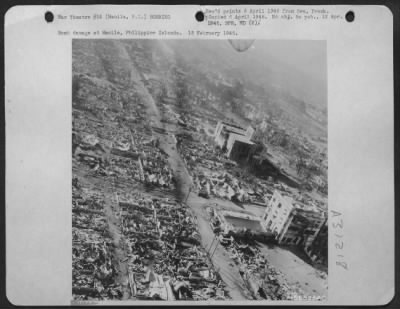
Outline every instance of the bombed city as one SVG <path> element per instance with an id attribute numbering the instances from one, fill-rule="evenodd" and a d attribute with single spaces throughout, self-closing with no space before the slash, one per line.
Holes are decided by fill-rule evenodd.
<path id="1" fill-rule="evenodd" d="M 327 298 L 328 256 L 327 193 L 327 128 L 326 43 L 321 41 L 230 40 L 74 39 L 72 45 L 72 293 L 74 300 L 131 300 L 188 301 L 283 300 L 304 299 L 323 300 Z"/>

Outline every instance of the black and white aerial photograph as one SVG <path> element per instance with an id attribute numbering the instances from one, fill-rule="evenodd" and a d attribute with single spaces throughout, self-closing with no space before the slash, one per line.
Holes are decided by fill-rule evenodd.
<path id="1" fill-rule="evenodd" d="M 311 40 L 135 39 L 72 39 L 72 296 L 74 301 L 262 301 L 326 301 L 328 292 L 328 194 L 327 55 L 326 41 Z"/>

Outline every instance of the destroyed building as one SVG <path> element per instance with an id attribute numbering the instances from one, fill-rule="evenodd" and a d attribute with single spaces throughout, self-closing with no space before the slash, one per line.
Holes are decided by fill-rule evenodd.
<path id="1" fill-rule="evenodd" d="M 267 257 L 261 252 L 257 243 L 266 241 L 267 243 L 272 244 L 272 234 L 264 233 L 260 234 L 258 229 L 263 229 L 260 223 L 260 219 L 248 214 L 228 211 L 216 211 L 211 208 L 208 211 L 211 216 L 211 225 L 219 243 L 224 246 L 234 264 L 239 267 L 239 273 L 251 294 L 252 298 L 259 300 L 265 299 L 270 300 L 290 300 L 293 294 L 300 295 L 305 295 L 305 292 L 296 284 L 289 284 L 281 272 L 276 270 L 268 261 Z"/>
<path id="2" fill-rule="evenodd" d="M 283 275 L 273 267 L 261 252 L 258 243 L 264 241 L 263 245 L 293 243 L 306 247 L 305 252 L 313 259 L 318 260 L 323 254 L 327 239 L 327 226 L 321 223 L 321 229 L 310 226 L 315 212 L 293 205 L 282 218 L 282 223 L 276 223 L 282 236 L 266 229 L 266 219 L 249 211 L 222 212 L 210 219 L 212 232 L 200 235 L 208 226 L 199 228 L 193 198 L 206 203 L 216 199 L 244 210 L 244 204 L 258 205 L 263 211 L 275 188 L 294 197 L 294 190 L 282 184 L 292 185 L 275 159 L 258 153 L 259 145 L 254 139 L 256 123 L 246 128 L 232 123 L 233 119 L 225 114 L 225 108 L 230 107 L 222 99 L 222 87 L 234 87 L 221 77 L 222 83 L 217 82 L 213 73 L 221 74 L 219 69 L 207 68 L 204 74 L 197 68 L 181 62 L 181 57 L 165 57 L 157 42 L 150 40 L 78 40 L 73 42 L 73 154 L 72 158 L 73 176 L 73 299 L 80 300 L 217 300 L 231 299 L 229 292 L 232 288 L 224 283 L 220 262 L 212 261 L 212 253 L 202 246 L 209 235 L 216 237 L 239 272 L 246 285 L 240 288 L 253 294 L 246 299 L 290 299 L 290 293 L 307 294 L 296 286 L 290 286 Z M 264 122 L 262 129 L 266 135 L 275 125 Z M 283 128 L 276 141 L 281 143 L 279 136 L 291 137 Z M 257 115 L 268 115 L 267 110 Z"/>
<path id="3" fill-rule="evenodd" d="M 281 181 L 294 188 L 299 187 L 299 182 L 290 175 L 286 173 L 278 166 L 276 162 L 273 162 L 272 158 L 263 151 L 258 152 L 251 155 L 248 161 L 248 166 L 252 173 L 257 176 L 261 178 L 271 177 L 277 181 Z"/>
<path id="4" fill-rule="evenodd" d="M 313 206 L 296 201 L 291 197 L 282 195 L 277 189 L 273 195 L 268 205 L 262 218 L 266 229 L 274 233 L 275 237 L 279 244 L 285 244 L 296 245 L 306 250 L 311 252 L 312 245 L 316 238 L 326 236 L 323 229 L 326 224 L 326 212 L 313 205 Z M 319 239 L 315 244 L 316 248 L 313 255 L 322 253 L 323 249 L 316 249 L 325 245 L 323 243 L 317 245 Z M 312 258 L 317 260 L 317 256 Z"/>
<path id="5" fill-rule="evenodd" d="M 215 142 L 220 148 L 225 150 L 227 157 L 233 160 L 238 161 L 247 159 L 251 153 L 251 151 L 254 147 L 255 143 L 251 141 L 254 131 L 254 129 L 250 126 L 246 129 L 243 128 L 237 125 L 225 122 L 219 121 L 215 129 L 214 138 Z"/>
<path id="6" fill-rule="evenodd" d="M 265 145 L 261 143 L 256 143 L 252 141 L 255 131 L 251 126 L 245 129 L 235 124 L 219 121 L 214 131 L 214 140 L 216 144 L 226 155 L 230 159 L 245 165 L 257 176 L 265 178 L 271 176 L 277 180 L 282 181 L 293 187 L 298 187 L 299 183 L 295 179 L 280 168 L 272 159 L 267 150 Z"/>
<path id="7" fill-rule="evenodd" d="M 225 233 L 234 232 L 238 232 L 246 230 L 250 230 L 256 232 L 265 232 L 262 226 L 259 218 L 253 215 L 246 214 L 238 212 L 228 211 L 216 211 L 215 216 L 220 223 L 221 229 Z"/>
<path id="8" fill-rule="evenodd" d="M 305 245 L 304 251 L 312 261 L 318 261 L 326 265 L 328 257 L 328 220 L 326 217 L 325 220 L 321 225 L 317 232 L 314 236 L 309 238 Z"/>

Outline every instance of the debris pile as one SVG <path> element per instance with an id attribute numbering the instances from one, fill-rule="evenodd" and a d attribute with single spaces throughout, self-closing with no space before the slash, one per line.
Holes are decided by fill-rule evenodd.
<path id="1" fill-rule="evenodd" d="M 87 196 L 81 191 L 76 190 L 74 185 L 72 225 L 73 239 L 72 260 L 73 258 L 73 290 L 74 298 L 78 300 L 97 299 L 121 299 L 122 295 L 121 288 L 114 283 L 114 279 L 117 274 L 113 261 L 113 245 L 111 239 L 108 234 L 107 225 L 104 215 L 101 196 Z"/>
<path id="2" fill-rule="evenodd" d="M 218 151 L 213 147 L 195 140 L 184 135 L 178 135 L 177 140 L 178 149 L 185 162 L 188 169 L 192 177 L 194 186 L 193 191 L 206 198 L 212 196 L 237 202 L 244 203 L 265 203 L 265 195 L 271 192 L 271 190 L 265 181 L 251 179 L 250 176 L 245 176 L 244 172 L 236 168 L 236 163 L 226 158 Z"/>
<path id="3" fill-rule="evenodd" d="M 248 106 L 250 101 L 259 102 L 265 99 L 265 92 L 255 95 L 257 87 L 249 87 L 246 91 L 216 68 L 205 63 L 199 70 L 182 57 L 171 57 L 169 46 L 152 40 L 74 40 L 73 45 L 73 69 L 72 92 L 73 124 L 72 148 L 73 196 L 72 202 L 73 222 L 73 298 L 79 300 L 133 299 L 162 300 L 217 300 L 230 298 L 218 273 L 205 250 L 201 246 L 196 220 L 188 207 L 172 198 L 181 188 L 175 188 L 181 179 L 174 179 L 173 174 L 181 178 L 181 164 L 171 154 L 178 150 L 189 171 L 194 184 L 192 190 L 200 196 L 230 200 L 238 204 L 252 203 L 264 207 L 275 186 L 282 191 L 290 191 L 271 179 L 267 181 L 250 176 L 249 167 L 228 160 L 223 150 L 212 146 L 215 124 L 221 120 L 233 121 L 227 110 L 252 119 L 247 112 L 258 113 Z M 297 287 L 289 286 L 279 272 L 273 269 L 257 249 L 257 242 L 223 234 L 215 219 L 211 224 L 232 257 L 232 262 L 240 266 L 242 276 L 256 299 L 290 299 L 290 293 L 303 293 Z M 306 145 L 304 160 L 296 160 L 300 146 L 290 142 L 290 136 L 273 134 L 271 128 L 280 127 L 268 121 L 260 137 L 261 141 L 280 149 L 279 154 L 289 154 L 292 169 L 296 168 L 309 178 L 304 171 L 312 169 L 313 182 L 324 189 L 325 172 L 318 169 L 328 159 L 308 161 L 314 149 Z M 176 137 L 176 149 L 170 145 L 166 134 Z M 272 111 L 261 110 L 256 117 L 260 120 Z M 246 94 L 240 100 L 239 92 Z M 191 53 L 178 52 L 179 56 Z M 249 101 L 237 106 L 239 101 Z"/>
<path id="4" fill-rule="evenodd" d="M 283 274 L 272 266 L 258 248 L 258 243 L 249 231 L 241 235 L 230 231 L 226 234 L 221 230 L 219 219 L 213 216 L 214 212 L 208 210 L 214 232 L 218 238 L 220 244 L 224 246 L 233 262 L 239 267 L 239 272 L 244 281 L 251 292 L 254 299 L 281 300 L 293 300 L 295 297 L 305 299 L 312 297 L 312 299 L 323 299 L 318 295 L 309 295 L 301 288 L 299 284 L 289 284 Z"/>
<path id="5" fill-rule="evenodd" d="M 122 131 L 119 135 L 113 136 L 107 136 L 113 140 L 101 138 L 103 130 L 96 132 L 93 130 L 74 132 L 73 137 L 73 157 L 76 161 L 76 169 L 88 172 L 91 176 L 98 177 L 118 177 L 118 181 L 123 181 L 128 183 L 139 182 L 170 190 L 174 190 L 174 181 L 172 172 L 167 161 L 167 155 L 160 150 L 158 139 L 143 140 L 144 136 L 139 132 L 126 132 Z M 96 123 L 87 120 L 85 127 L 88 128 Z M 77 122 L 79 127 L 79 118 L 73 123 Z"/>
<path id="6" fill-rule="evenodd" d="M 120 201 L 120 209 L 121 229 L 125 237 L 125 245 L 127 249 L 130 284 L 132 296 L 141 299 L 164 299 L 191 300 L 224 299 L 228 297 L 218 274 L 214 269 L 212 264 L 204 250 L 200 245 L 200 236 L 196 228 L 195 219 L 187 207 L 174 201 L 166 199 L 150 198 L 137 194 L 132 199 Z"/>

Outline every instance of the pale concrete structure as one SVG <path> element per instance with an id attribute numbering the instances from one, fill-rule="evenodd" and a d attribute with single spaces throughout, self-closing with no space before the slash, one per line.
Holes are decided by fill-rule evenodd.
<path id="1" fill-rule="evenodd" d="M 265 229 L 275 234 L 275 239 L 280 243 L 292 244 L 299 245 L 300 243 L 307 247 L 313 242 L 326 221 L 326 214 L 312 205 L 306 205 L 299 202 L 295 201 L 290 197 L 282 195 L 277 189 L 272 196 L 269 202 L 265 212 L 262 218 Z"/>
<path id="2" fill-rule="evenodd" d="M 251 139 L 255 131 L 250 125 L 247 129 L 245 129 L 237 125 L 219 121 L 216 127 L 214 135 L 214 140 L 219 147 L 224 148 L 225 146 L 227 155 L 229 157 L 237 158 L 242 156 L 246 157 L 249 152 L 254 144 Z"/>

